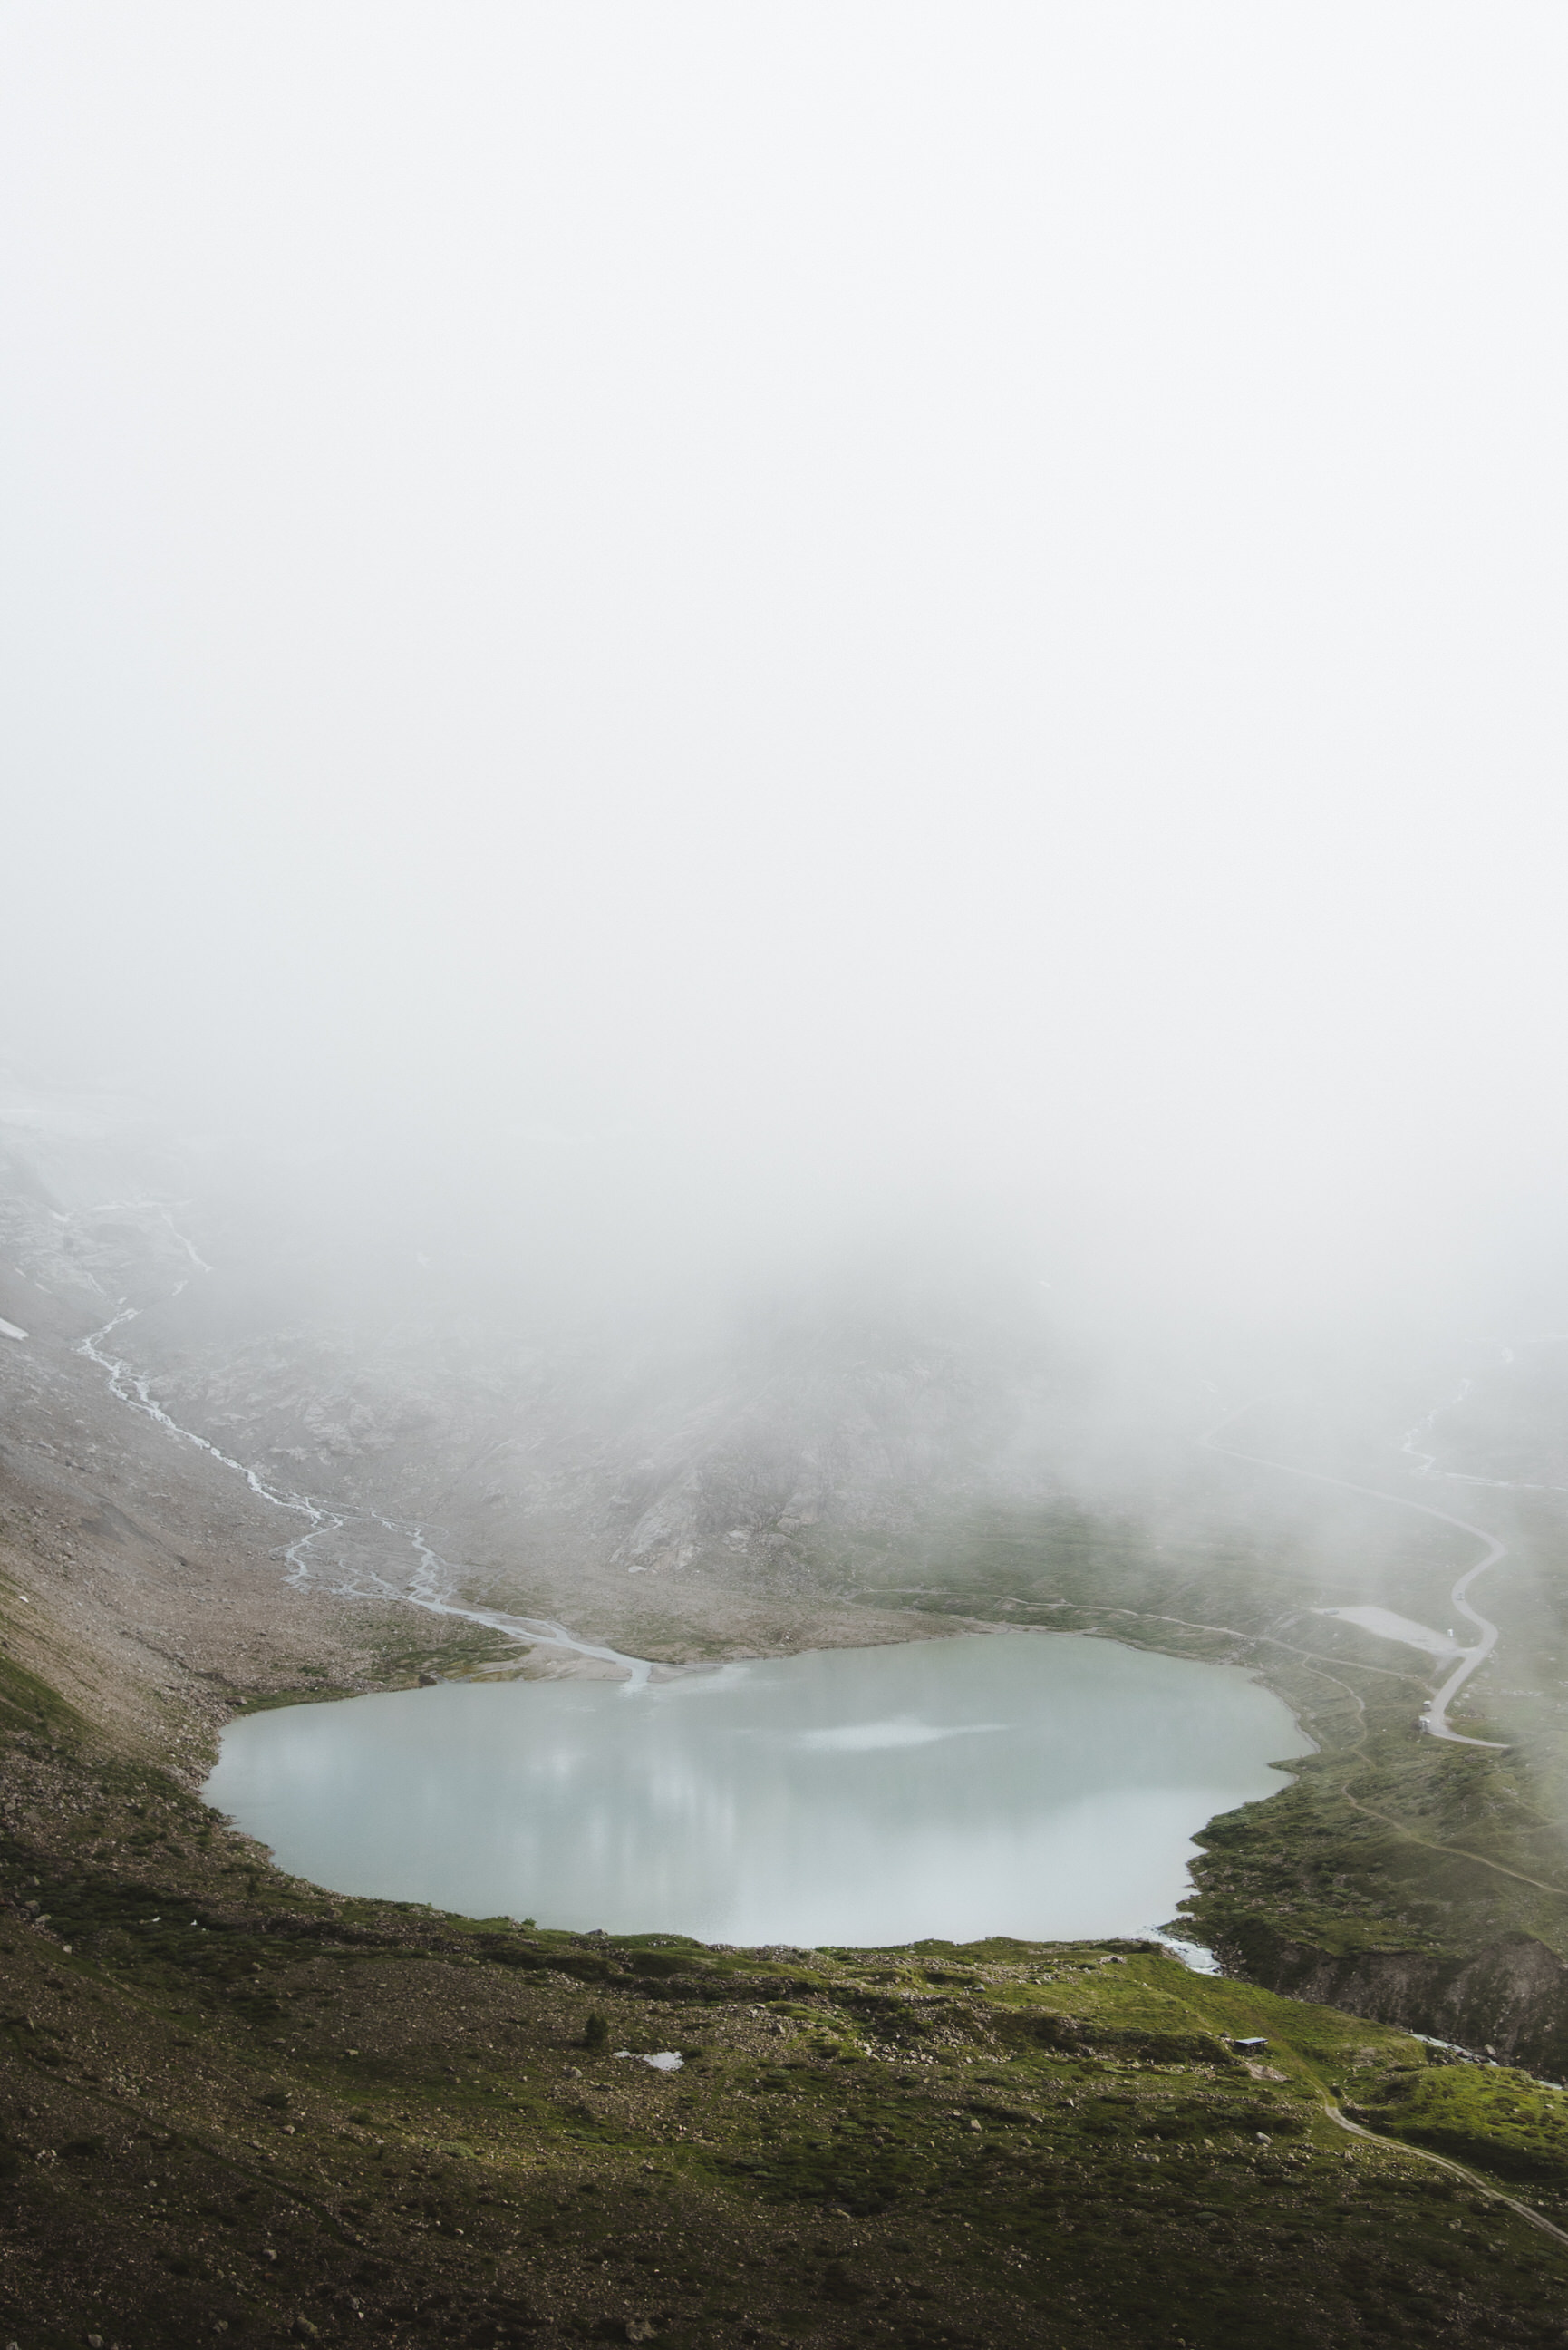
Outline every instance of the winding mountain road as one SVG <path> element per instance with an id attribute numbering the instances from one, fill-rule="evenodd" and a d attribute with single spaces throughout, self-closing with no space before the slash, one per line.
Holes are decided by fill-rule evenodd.
<path id="1" fill-rule="evenodd" d="M 1220 1455 L 1420 1513 L 1460 1531 L 1483 1544 L 1483 1555 L 1463 1572 L 1449 1594 L 1453 1608 L 1478 1629 L 1477 1643 L 1462 1650 L 1454 1669 L 1421 1711 L 1421 1725 L 1430 1735 L 1452 1742 L 1503 1752 L 1503 1742 L 1473 1738 L 1451 1730 L 1447 1711 L 1460 1690 L 1490 1656 L 1499 1640 L 1499 1627 L 1471 1606 L 1467 1596 L 1471 1586 L 1508 1555 L 1507 1546 L 1485 1530 L 1430 1505 L 1380 1489 L 1374 1489 L 1329 1474 L 1241 1451 L 1216 1441 L 1220 1432 L 1253 1408 L 1248 1404 L 1230 1412 L 1199 1440 L 1200 1446 Z"/>

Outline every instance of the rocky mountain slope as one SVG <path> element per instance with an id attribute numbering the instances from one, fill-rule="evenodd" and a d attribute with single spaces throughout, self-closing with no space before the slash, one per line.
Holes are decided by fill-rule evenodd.
<path id="1" fill-rule="evenodd" d="M 1567 1747 L 1560 1694 L 1563 1520 L 1549 1481 L 1465 1489 L 1518 1562 L 1495 1586 L 1504 1641 L 1469 1700 L 1468 1730 L 1498 1748 L 1437 1748 L 1418 1730 L 1432 1660 L 1322 1611 L 1373 1599 L 1418 1622 L 1438 1623 L 1467 1538 L 1378 1492 L 1439 1440 L 1471 1477 L 1541 1461 L 1558 1358 L 1541 1347 L 1467 1375 L 1384 1456 L 1366 1447 L 1366 1418 L 1253 1417 L 1252 1465 L 1185 1446 L 1147 1447 L 1118 1505 L 1085 1469 L 1096 1390 L 1089 1367 L 1012 1296 L 882 1282 L 682 1335 L 480 1311 L 472 1291 L 419 1289 L 422 1267 L 371 1256 L 334 1286 L 291 1231 L 262 1231 L 153 1140 L 80 1118 L 12 1128 L 0 1191 L 0 1462 L 16 1588 L 4 1635 L 15 1661 L 147 1752 L 186 1752 L 192 1781 L 232 1706 L 274 1693 L 406 1685 L 421 1672 L 604 1670 L 551 1638 L 504 1640 L 473 1615 L 504 1613 L 666 1662 L 941 1635 L 965 1623 L 1036 1623 L 1249 1666 L 1285 1694 L 1323 1747 L 1287 1794 L 1214 1825 L 1199 1871 L 1191 1927 L 1256 1978 L 1562 2072 L 1568 2069 Z M 1355 1472 L 1336 1496 L 1269 1467 L 1271 1456 Z"/>

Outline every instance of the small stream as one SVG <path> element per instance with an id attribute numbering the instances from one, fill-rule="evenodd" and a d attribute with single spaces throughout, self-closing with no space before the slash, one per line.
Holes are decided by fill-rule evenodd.
<path id="1" fill-rule="evenodd" d="M 78 1344 L 77 1351 L 105 1371 L 110 1394 L 243 1479 L 254 1493 L 267 1505 L 306 1521 L 304 1529 L 281 1552 L 291 1582 L 302 1587 L 326 1576 L 325 1587 L 339 1596 L 399 1600 L 429 1612 L 481 1624 L 524 1645 L 546 1638 L 558 1647 L 624 1668 L 631 1688 L 644 1687 L 652 1669 L 649 1662 L 588 1641 L 556 1623 L 463 1606 L 453 1597 L 454 1571 L 431 1546 L 421 1528 L 366 1509 L 332 1508 L 314 1495 L 270 1485 L 255 1471 L 172 1418 L 151 1393 L 150 1378 L 123 1358 L 105 1351 L 103 1343 L 139 1316 L 140 1308 L 124 1305 L 115 1315 Z M 364 1537 L 374 1527 L 396 1548 L 411 1550 L 414 1563 L 409 1580 L 400 1583 L 387 1571 L 386 1546 L 372 1536 L 371 1555 L 356 1566 L 348 1555 L 348 1540 Z M 314 1545 L 328 1543 L 334 1535 L 347 1538 L 327 1565 L 309 1556 Z M 199 1269 L 208 1270 L 190 1242 L 169 1224 Z"/>

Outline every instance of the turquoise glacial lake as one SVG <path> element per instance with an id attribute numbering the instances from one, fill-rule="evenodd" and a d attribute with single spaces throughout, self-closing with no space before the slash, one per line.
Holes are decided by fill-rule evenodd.
<path id="1" fill-rule="evenodd" d="M 529 1917 L 545 1926 L 678 1933 L 739 1945 L 883 1944 L 929 1937 L 1046 1939 L 1147 1933 L 1168 1918 L 1186 1891 L 1193 1834 L 1213 1816 L 1285 1784 L 1279 1764 L 1313 1750 L 1283 1702 L 1236 1669 L 1185 1661 L 1087 1638 L 1009 1633 L 818 1652 L 722 1667 L 637 1690 L 605 1682 L 460 1684 L 276 1710 L 230 1724 L 204 1795 L 296 1875 L 343 1892 L 420 1901 L 467 1915 Z"/>

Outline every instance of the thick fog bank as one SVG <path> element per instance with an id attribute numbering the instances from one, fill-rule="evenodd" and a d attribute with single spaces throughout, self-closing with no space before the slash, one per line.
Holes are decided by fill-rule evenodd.
<path id="1" fill-rule="evenodd" d="M 5 1049 L 28 1081 L 140 1129 L 136 1179 L 81 1149 L 67 1188 L 198 1201 L 234 1328 L 389 1315 L 679 1356 L 840 1292 L 991 1298 L 1093 1366 L 1100 1419 L 1129 1427 L 1208 1379 L 1225 1403 L 1307 1346 L 1369 1355 L 1555 1326 L 1568 1310 L 1556 1011 L 1562 1001 L 1563 322 L 1563 16 L 1546 7 L 299 7 L 67 5 L 10 15 L 3 95 L 5 689 L 9 895 L 0 941 Z"/>
<path id="2" fill-rule="evenodd" d="M 5 1254 L 76 1336 L 133 1306 L 132 1347 L 148 1368 L 222 1388 L 222 1410 L 278 1409 L 314 1379 L 358 1383 L 358 1404 L 465 1392 L 465 1414 L 541 1416 L 628 1455 L 746 1425 L 752 1448 L 827 1461 L 877 1394 L 874 1478 L 888 1492 L 938 1482 L 1021 1495 L 1068 1489 L 1130 1499 L 1228 1416 L 1245 1409 L 1254 1450 L 1268 1415 L 1306 1430 L 1402 1430 L 1464 1378 L 1551 1335 L 1554 1297 L 1548 1227 L 1511 1232 L 1508 1249 L 1455 1248 L 1399 1282 L 1397 1263 L 1303 1284 L 1286 1263 L 1251 1282 L 1255 1262 L 1167 1217 L 1155 1232 L 1123 1207 L 1035 1201 L 1033 1217 L 995 1191 L 863 1203 L 797 1200 L 778 1231 L 743 1195 L 708 1225 L 675 1199 L 639 1201 L 637 1166 L 613 1164 L 592 1190 L 562 1180 L 557 1161 L 518 1157 L 504 1181 L 470 1134 L 452 1133 L 444 1174 L 352 1142 L 307 1162 L 251 1133 L 180 1127 L 130 1094 L 31 1087 L 11 1076 L 0 1109 Z"/>

